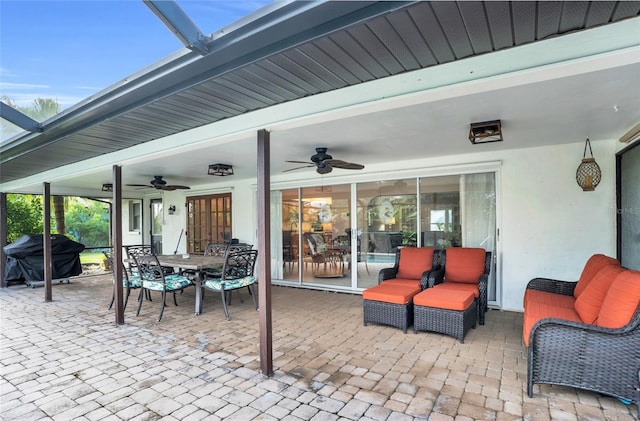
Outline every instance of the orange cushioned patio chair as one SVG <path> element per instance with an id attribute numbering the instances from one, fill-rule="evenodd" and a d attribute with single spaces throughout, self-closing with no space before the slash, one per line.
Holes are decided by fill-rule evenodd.
<path id="1" fill-rule="evenodd" d="M 431 247 L 423 247 L 419 248 L 413 247 L 402 247 L 396 253 L 396 260 L 393 267 L 380 270 L 378 278 L 379 284 L 390 284 L 417 287 L 421 290 L 426 288 L 429 284 L 431 271 L 438 269 L 440 260 L 440 251 L 436 251 Z M 431 283 L 435 282 L 432 278 Z"/>
<path id="2" fill-rule="evenodd" d="M 478 301 L 477 307 L 479 324 L 484 325 L 484 316 L 488 308 L 487 301 L 487 296 L 488 278 L 490 270 L 492 253 L 482 248 L 462 247 L 450 247 L 441 255 L 441 265 L 445 268 L 437 271 L 432 271 L 429 277 L 429 287 L 458 291 L 465 294 L 470 291 Z"/>

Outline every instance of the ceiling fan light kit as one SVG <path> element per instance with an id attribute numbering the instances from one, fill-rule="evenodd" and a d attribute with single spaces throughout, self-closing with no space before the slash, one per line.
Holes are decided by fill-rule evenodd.
<path id="1" fill-rule="evenodd" d="M 234 173 L 232 165 L 217 163 L 209 165 L 208 170 L 208 175 L 217 176 L 229 176 L 234 174 Z"/>
<path id="2" fill-rule="evenodd" d="M 360 170 L 364 168 L 365 165 L 333 159 L 333 157 L 327 153 L 328 148 L 324 147 L 316 147 L 316 154 L 310 157 L 310 162 L 304 161 L 285 161 L 291 163 L 308 164 L 303 166 L 289 169 L 283 172 L 286 172 L 304 168 L 316 167 L 316 172 L 322 175 L 332 172 L 333 168 L 355 170 Z"/>
<path id="3" fill-rule="evenodd" d="M 473 123 L 470 124 L 469 139 L 473 145 L 474 144 L 497 142 L 503 141 L 502 135 L 501 124 L 501 120 L 492 120 L 494 121 L 489 121 Z"/>

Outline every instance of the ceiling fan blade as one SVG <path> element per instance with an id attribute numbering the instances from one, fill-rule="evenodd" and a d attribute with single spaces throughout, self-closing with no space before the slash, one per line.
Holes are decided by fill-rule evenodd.
<path id="1" fill-rule="evenodd" d="M 308 165 L 296 167 L 281 171 L 283 172 L 287 172 L 296 170 L 306 168 L 314 167 L 316 165 L 314 164 L 310 164 L 312 165 Z M 287 162 L 289 162 L 288 160 Z"/>
<path id="2" fill-rule="evenodd" d="M 284 162 L 293 163 L 298 163 L 303 164 L 316 165 L 312 162 L 306 161 L 293 161 L 289 160 L 291 161 L 286 161 Z"/>
<path id="3" fill-rule="evenodd" d="M 187 186 L 177 185 L 167 185 L 159 187 L 159 189 L 168 191 L 172 191 L 178 189 L 189 189 L 191 188 Z"/>
<path id="4" fill-rule="evenodd" d="M 360 170 L 364 168 L 364 165 L 358 164 L 356 163 L 352 163 L 340 160 L 330 159 L 331 160 L 327 160 L 323 161 L 323 164 L 329 165 L 335 168 L 344 169 L 356 170 Z"/>
<path id="5" fill-rule="evenodd" d="M 147 184 L 126 184 L 126 186 L 135 187 L 145 187 L 149 188 L 154 186 Z"/>

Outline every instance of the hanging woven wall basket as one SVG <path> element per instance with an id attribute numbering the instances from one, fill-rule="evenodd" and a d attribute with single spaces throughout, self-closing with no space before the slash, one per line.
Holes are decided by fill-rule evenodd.
<path id="1" fill-rule="evenodd" d="M 601 169 L 594 159 L 589 139 L 587 138 L 582 160 L 576 171 L 576 180 L 578 185 L 585 191 L 594 191 L 596 186 L 601 182 Z M 591 157 L 586 157 L 587 146 L 588 146 Z"/>

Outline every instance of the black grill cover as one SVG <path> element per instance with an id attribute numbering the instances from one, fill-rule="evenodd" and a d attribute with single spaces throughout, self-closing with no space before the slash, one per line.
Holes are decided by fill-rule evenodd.
<path id="1" fill-rule="evenodd" d="M 24 279 L 27 283 L 44 281 L 44 258 L 43 235 L 25 235 L 3 248 L 7 258 L 5 281 Z M 82 244 L 74 241 L 63 235 L 52 234 L 51 238 L 52 260 L 52 279 L 67 278 L 71 276 L 76 276 L 82 273 L 82 269 L 79 255 L 86 247 Z"/>

